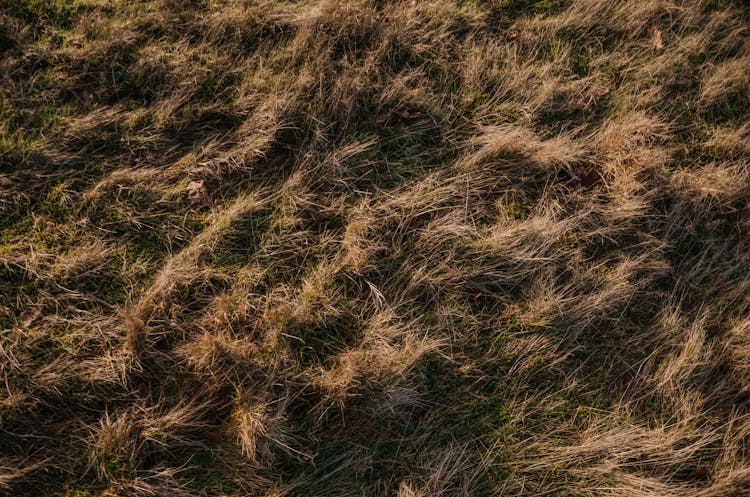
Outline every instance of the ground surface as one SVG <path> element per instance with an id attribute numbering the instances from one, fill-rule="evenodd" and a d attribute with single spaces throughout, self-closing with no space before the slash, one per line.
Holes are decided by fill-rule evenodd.
<path id="1" fill-rule="evenodd" d="M 506 495 L 710 497 L 750 495 L 750 7 L 739 1 L 584 0 L 410 1 L 205 1 L 0 0 L 0 433 L 0 493 L 15 496 L 369 496 Z"/>

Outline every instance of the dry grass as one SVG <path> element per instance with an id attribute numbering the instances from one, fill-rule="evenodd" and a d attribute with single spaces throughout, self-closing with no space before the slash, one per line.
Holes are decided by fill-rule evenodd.
<path id="1" fill-rule="evenodd" d="M 16 496 L 400 496 L 502 495 L 730 497 L 750 495 L 750 12 L 744 1 L 604 0 L 386 1 L 104 0 L 0 0 L 0 478 L 0 494 Z"/>

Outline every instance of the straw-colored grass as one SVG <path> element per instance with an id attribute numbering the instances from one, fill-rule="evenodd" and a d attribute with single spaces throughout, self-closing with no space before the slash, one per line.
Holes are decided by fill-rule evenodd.
<path id="1" fill-rule="evenodd" d="M 750 495 L 750 11 L 745 1 L 608 0 L 378 1 L 166 0 L 0 0 L 0 494 L 12 496 L 549 496 L 734 497 Z"/>

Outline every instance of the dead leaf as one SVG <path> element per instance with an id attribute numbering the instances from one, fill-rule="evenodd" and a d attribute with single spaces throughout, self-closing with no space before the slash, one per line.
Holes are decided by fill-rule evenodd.
<path id="1" fill-rule="evenodd" d="M 191 181 L 186 188 L 188 200 L 192 203 L 196 204 L 200 203 L 201 204 L 207 205 L 210 203 L 208 199 L 208 193 L 203 180 L 197 181 Z"/>
<path id="2" fill-rule="evenodd" d="M 664 47 L 661 31 L 655 27 L 651 27 L 651 33 L 652 41 L 655 49 L 660 50 Z"/>

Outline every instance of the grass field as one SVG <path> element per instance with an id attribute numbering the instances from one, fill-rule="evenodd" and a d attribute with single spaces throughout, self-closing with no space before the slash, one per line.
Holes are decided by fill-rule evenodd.
<path id="1" fill-rule="evenodd" d="M 750 497 L 750 4 L 740 0 L 428 0 L 297 0 L 0 0 L 0 495 L 77 497 L 508 496 Z"/>

